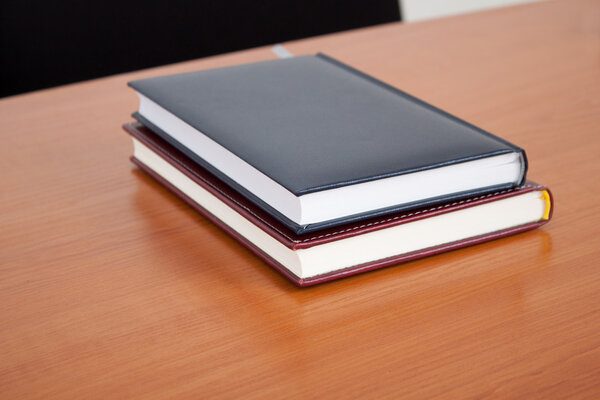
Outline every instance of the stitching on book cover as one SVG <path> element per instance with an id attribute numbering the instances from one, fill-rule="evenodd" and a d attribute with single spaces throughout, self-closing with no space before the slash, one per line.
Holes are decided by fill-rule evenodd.
<path id="1" fill-rule="evenodd" d="M 409 213 L 379 221 L 350 228 L 347 229 L 305 239 L 300 242 L 306 242 L 356 230 L 380 224 L 403 219 L 413 216 L 426 214 L 431 212 L 450 207 L 494 196 L 511 192 L 517 189 L 532 188 L 540 188 L 543 186 L 537 185 L 530 185 L 528 184 L 518 188 L 509 189 L 459 201 L 420 211 Z"/>
<path id="2" fill-rule="evenodd" d="M 380 224 L 403 219 L 413 216 L 425 214 L 442 209 L 494 196 L 511 192 L 517 189 L 532 188 L 542 188 L 542 185 L 532 185 L 528 184 L 518 188 L 509 189 L 459 201 L 420 211 L 405 214 L 391 218 L 385 219 L 338 231 L 301 240 L 296 240 L 286 234 L 259 216 L 247 207 L 236 200 L 188 167 L 177 155 L 169 154 L 166 155 L 177 162 L 182 167 L 191 173 L 196 177 L 261 221 L 293 243 L 304 243 L 348 232 L 373 226 Z M 160 145 L 153 140 L 144 136 L 144 137 L 160 150 Z M 160 152 L 164 153 L 161 149 Z"/>

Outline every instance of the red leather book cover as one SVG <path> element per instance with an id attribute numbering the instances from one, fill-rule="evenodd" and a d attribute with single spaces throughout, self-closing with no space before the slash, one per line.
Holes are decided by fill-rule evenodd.
<path id="1" fill-rule="evenodd" d="M 205 169 L 189 159 L 172 146 L 139 123 L 128 123 L 123 126 L 124 130 L 149 148 L 189 178 L 281 243 L 292 250 L 305 249 L 322 244 L 435 216 L 491 202 L 529 192 L 542 190 L 548 193 L 550 206 L 546 219 L 486 234 L 409 253 L 402 254 L 307 278 L 300 278 L 260 249 L 239 233 L 224 223 L 136 158 L 131 158 L 135 164 L 185 201 L 195 209 L 239 241 L 298 286 L 308 286 L 432 255 L 507 236 L 536 228 L 548 222 L 552 214 L 552 202 L 550 190 L 529 180 L 521 187 L 421 209 L 414 210 L 311 233 L 310 235 L 298 235 L 287 228 Z"/>

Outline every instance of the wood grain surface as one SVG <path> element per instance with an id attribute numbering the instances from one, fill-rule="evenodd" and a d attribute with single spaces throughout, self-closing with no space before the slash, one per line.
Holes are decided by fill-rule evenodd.
<path id="1" fill-rule="evenodd" d="M 131 143 L 120 127 L 137 107 L 137 97 L 125 84 L 132 79 L 275 58 L 268 47 L 76 84 L 0 100 L 0 399 L 66 398 L 291 398 L 532 399 L 600 398 L 600 161 L 600 1 L 581 0 L 546 2 L 408 25 L 392 24 L 284 44 L 294 54 L 325 52 L 526 148 L 530 162 L 530 178 L 551 187 L 557 202 L 553 221 L 539 230 L 312 288 L 297 289 L 253 255 L 130 164 Z"/>

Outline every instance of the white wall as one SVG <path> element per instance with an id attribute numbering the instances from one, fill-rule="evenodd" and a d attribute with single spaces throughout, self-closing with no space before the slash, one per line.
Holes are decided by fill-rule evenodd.
<path id="1" fill-rule="evenodd" d="M 540 0 L 399 0 L 402 13 L 402 20 L 405 22 L 411 22 L 476 11 L 507 6 L 524 3 L 528 3 Z"/>

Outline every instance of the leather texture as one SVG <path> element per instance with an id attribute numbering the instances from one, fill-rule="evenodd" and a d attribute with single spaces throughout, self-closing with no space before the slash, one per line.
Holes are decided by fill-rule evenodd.
<path id="1" fill-rule="evenodd" d="M 522 149 L 382 82 L 324 55 L 290 58 L 134 81 L 129 83 L 134 89 L 235 154 L 297 196 L 304 194 L 438 167 L 511 152 L 525 153 Z M 156 131 L 181 150 L 186 151 L 165 132 Z M 187 154 L 197 162 L 205 163 L 197 154 Z M 152 115 L 142 115 L 145 123 L 152 122 Z"/>
<path id="2" fill-rule="evenodd" d="M 289 248 L 294 250 L 307 248 L 333 241 L 422 219 L 537 190 L 545 190 L 552 196 L 547 188 L 529 181 L 519 188 L 509 189 L 438 205 L 434 207 L 414 209 L 408 212 L 385 216 L 384 218 L 373 218 L 359 223 L 349 224 L 334 228 L 322 230 L 310 236 L 298 235 L 269 214 L 221 181 L 214 175 L 191 160 L 151 131 L 139 123 L 130 123 L 123 126 L 126 132 L 139 140 L 181 172 L 274 238 Z M 305 279 L 296 276 L 246 239 L 206 210 L 133 156 L 132 161 L 143 170 L 241 243 L 295 284 L 302 287 L 309 286 L 400 263 L 507 236 L 536 228 L 548 222 L 552 216 L 553 206 L 552 200 L 548 219 L 487 234 L 406 254 L 401 254 L 391 257 Z"/>
<path id="3" fill-rule="evenodd" d="M 193 161 L 214 175 L 223 182 L 264 210 L 288 229 L 299 235 L 308 235 L 326 229 L 331 229 L 343 225 L 357 223 L 367 219 L 376 218 L 417 208 L 429 207 L 435 205 L 491 193 L 512 188 L 512 184 L 484 188 L 467 192 L 461 192 L 411 203 L 407 203 L 332 220 L 304 225 L 297 224 L 236 182 L 211 165 L 205 162 L 184 146 L 180 145 L 165 133 L 142 116 L 137 113 L 133 115 L 159 137 L 164 138 L 164 143 L 169 144 L 181 152 L 181 154 Z"/>

